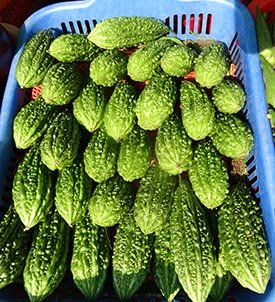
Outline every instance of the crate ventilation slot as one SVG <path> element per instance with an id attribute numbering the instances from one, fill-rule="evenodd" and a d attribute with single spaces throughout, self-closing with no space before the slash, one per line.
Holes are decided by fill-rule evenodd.
<path id="1" fill-rule="evenodd" d="M 78 20 L 76 22 L 70 21 L 68 23 L 62 22 L 61 25 L 62 30 L 64 34 L 70 33 L 74 33 L 87 34 L 92 31 L 90 30 L 96 25 L 97 21 L 94 19 L 90 20 L 92 21 L 86 20 L 82 21 Z"/>

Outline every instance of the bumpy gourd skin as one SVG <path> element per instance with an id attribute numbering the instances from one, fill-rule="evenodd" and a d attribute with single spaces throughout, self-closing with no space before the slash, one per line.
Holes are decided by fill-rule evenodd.
<path id="1" fill-rule="evenodd" d="M 107 99 L 105 95 L 104 86 L 96 85 L 92 80 L 88 80 L 85 86 L 83 87 L 78 96 L 73 102 L 73 114 L 80 125 L 84 126 L 89 132 L 93 132 L 99 128 L 103 125 L 103 118 L 107 102 Z"/>
<path id="2" fill-rule="evenodd" d="M 27 152 L 23 159 L 19 164 L 18 168 L 13 181 L 12 190 L 12 197 L 14 201 L 14 205 L 17 212 L 26 229 L 30 229 L 44 219 L 47 214 L 48 214 L 53 203 L 54 187 L 54 177 L 52 172 L 42 163 L 39 149 L 40 145 L 37 143 Z"/>
<path id="3" fill-rule="evenodd" d="M 47 52 L 51 43 L 54 39 L 53 31 L 48 29 L 40 31 L 35 34 L 30 39 L 26 44 L 19 58 L 16 68 L 16 78 L 21 88 L 29 88 L 34 87 L 40 84 L 48 70 L 55 62 L 54 58 L 50 56 Z"/>
<path id="4" fill-rule="evenodd" d="M 196 195 L 204 206 L 210 209 L 216 208 L 221 205 L 224 201 L 229 191 L 229 176 L 225 165 L 221 157 L 221 156 L 213 145 L 210 139 L 206 139 L 198 144 L 195 150 L 193 159 L 190 168 L 188 172 L 189 178 L 193 189 Z"/>
<path id="5" fill-rule="evenodd" d="M 181 77 L 186 76 L 192 69 L 194 64 L 195 56 L 195 52 L 189 47 L 183 44 L 179 44 L 181 45 L 175 45 L 171 48 L 168 48 L 165 52 L 161 59 L 160 64 L 164 72 L 172 76 Z"/>
<path id="6" fill-rule="evenodd" d="M 81 73 L 71 64 L 67 63 L 58 62 L 49 68 L 42 82 L 42 91 L 41 95 L 47 103 L 59 106 L 65 105 L 71 102 L 78 94 L 81 88 L 82 82 L 83 81 Z"/>
<path id="7" fill-rule="evenodd" d="M 107 134 L 117 141 L 121 141 L 131 132 L 133 128 L 136 123 L 136 115 L 134 111 L 135 106 L 137 98 L 136 92 L 133 86 L 126 82 L 122 82 L 117 84 L 107 104 L 104 115 L 104 126 Z"/>
<path id="8" fill-rule="evenodd" d="M 97 45 L 102 48 L 108 49 L 128 47 L 136 46 L 142 43 L 146 43 L 168 34 L 170 31 L 169 27 L 164 24 L 161 20 L 155 18 L 143 16 L 122 16 L 120 17 L 108 18 L 98 23 L 88 36 L 89 40 Z"/>
<path id="9" fill-rule="evenodd" d="M 171 237 L 169 221 L 166 226 L 159 232 L 156 232 L 155 236 L 154 245 L 155 260 L 154 263 L 154 279 L 163 296 L 167 299 L 168 302 L 172 302 L 174 298 L 177 294 L 181 288 L 181 284 L 179 282 L 178 277 L 175 271 L 175 268 L 173 256 L 171 248 Z"/>
<path id="10" fill-rule="evenodd" d="M 260 208 L 256 203 L 244 181 L 239 181 L 237 185 L 232 189 L 222 206 L 220 208 L 218 214 L 218 226 L 220 245 L 223 257 L 225 268 L 231 272 L 232 274 L 242 286 L 258 293 L 264 293 L 271 275 L 271 258 L 268 243 L 264 229 Z"/>
<path id="11" fill-rule="evenodd" d="M 156 156 L 158 160 L 160 166 L 163 170 L 172 175 L 179 174 L 189 169 L 192 159 L 193 155 L 193 151 L 192 140 L 188 136 L 184 128 L 181 123 L 180 119 L 176 115 L 172 114 L 160 127 L 157 133 L 155 147 Z"/>
<path id="12" fill-rule="evenodd" d="M 56 113 L 56 107 L 48 104 L 40 97 L 38 99 L 31 101 L 24 106 L 17 114 L 14 119 L 13 126 L 13 136 L 15 143 L 16 147 L 20 149 L 25 149 L 30 147 L 44 134 L 51 123 Z"/>
<path id="13" fill-rule="evenodd" d="M 154 130 L 160 127 L 160 126 L 173 112 L 177 97 L 177 91 L 176 84 L 175 80 L 171 77 L 163 73 L 158 73 L 156 72 L 140 94 L 137 101 L 135 110 L 138 120 L 138 124 L 142 129 L 147 130 Z"/>
<path id="14" fill-rule="evenodd" d="M 239 118 L 236 115 L 230 114 L 217 113 L 216 115 L 214 127 L 211 137 L 214 145 L 221 154 L 231 158 L 239 159 L 248 156 L 254 145 L 253 139 L 252 132 L 248 124 L 244 122 Z"/>
<path id="15" fill-rule="evenodd" d="M 140 184 L 134 203 L 134 217 L 138 225 L 144 234 L 150 234 L 156 231 L 160 231 L 164 227 L 171 209 L 172 204 L 173 200 L 173 195 L 176 188 L 176 177 L 170 175 L 166 172 L 161 169 L 157 163 L 156 165 L 150 166 L 145 176 L 141 179 Z"/>
<path id="16" fill-rule="evenodd" d="M 68 63 L 80 61 L 92 61 L 102 50 L 94 44 L 87 39 L 87 35 L 74 33 L 72 34 L 63 34 L 56 38 L 54 40 L 50 45 L 48 52 L 54 58 L 61 62 L 66 62 Z"/>
<path id="17" fill-rule="evenodd" d="M 93 301 L 99 296 L 103 289 L 108 275 L 108 269 L 110 261 L 110 249 L 108 240 L 106 230 L 93 224 L 87 212 L 84 219 L 80 222 L 76 224 L 73 240 L 73 249 L 70 267 L 73 277 L 74 283 L 87 299 Z"/>
<path id="18" fill-rule="evenodd" d="M 230 57 L 226 46 L 222 44 L 217 42 L 213 42 L 213 43 L 206 46 L 202 48 L 202 50 L 196 60 L 194 68 L 195 72 L 195 80 L 203 87 L 210 88 L 217 85 L 224 79 L 225 75 L 229 72 L 230 64 Z"/>
<path id="19" fill-rule="evenodd" d="M 190 81 L 185 80 L 181 82 L 180 91 L 180 104 L 182 120 L 182 123 L 189 137 L 195 140 L 199 140 L 203 139 L 209 135 L 213 129 L 215 112 L 214 106 L 203 89 L 198 85 Z"/>
<path id="20" fill-rule="evenodd" d="M 41 142 L 40 148 L 41 152 L 41 159 L 44 164 L 51 170 L 60 170 L 71 165 L 78 154 L 79 147 L 81 135 L 79 125 L 71 112 L 67 111 L 63 111 L 58 114 L 53 121 L 46 132 L 46 133 Z"/>
<path id="21" fill-rule="evenodd" d="M 28 251 L 29 232 L 24 231 L 24 226 L 20 220 L 20 219 L 12 203 L 9 207 L 4 215 L 1 219 L 0 224 L 0 289 L 15 281 L 21 274 L 23 270 Z"/>
<path id="22" fill-rule="evenodd" d="M 216 267 L 216 260 L 214 244 L 212 235 L 206 219 L 205 213 L 193 191 L 189 182 L 185 180 L 181 180 L 174 197 L 174 201 L 170 217 L 171 245 L 176 272 L 183 289 L 193 302 L 205 302 L 215 281 Z"/>
<path id="23" fill-rule="evenodd" d="M 70 231 L 68 226 L 58 213 L 54 208 L 43 222 L 39 224 L 33 237 L 31 248 L 27 257 L 26 264 L 23 272 L 24 286 L 31 302 L 42 302 L 58 287 L 62 280 L 68 264 L 68 257 L 69 245 Z"/>
<path id="24" fill-rule="evenodd" d="M 85 170 L 83 161 L 79 161 L 72 164 L 72 165 L 61 170 L 58 173 L 57 179 L 55 187 L 55 205 L 58 211 L 61 216 L 67 223 L 71 227 L 83 219 L 88 207 L 88 203 L 93 187 L 93 182 L 86 173 Z"/>
<path id="25" fill-rule="evenodd" d="M 117 296 L 121 301 L 125 301 L 131 298 L 137 291 L 143 283 L 150 269 L 152 254 L 152 237 L 143 233 L 135 222 L 132 211 L 124 216 L 119 225 L 115 237 L 112 260 L 113 265 L 112 269 L 113 283 Z"/>
<path id="26" fill-rule="evenodd" d="M 100 128 L 93 133 L 92 137 L 87 146 L 84 153 L 84 160 L 85 170 L 89 177 L 95 181 L 99 183 L 104 181 L 114 176 L 116 172 L 116 166 L 119 149 L 119 145 L 114 139 L 107 135 L 105 130 L 102 128 Z"/>
<path id="27" fill-rule="evenodd" d="M 136 124 L 131 133 L 121 142 L 117 163 L 117 170 L 120 176 L 125 180 L 131 182 L 139 178 L 143 177 L 146 173 L 149 167 L 152 157 L 153 149 L 149 134 L 148 132 L 142 129 Z"/>
<path id="28" fill-rule="evenodd" d="M 109 227 L 113 226 L 118 223 L 121 218 L 128 212 L 132 205 L 133 195 L 131 185 L 129 182 L 125 182 L 118 174 L 116 176 L 105 181 L 97 185 L 94 192 L 89 200 L 89 213 L 92 220 L 94 224 L 104 227 Z"/>
<path id="29" fill-rule="evenodd" d="M 112 50 L 107 50 L 97 56 L 90 64 L 90 77 L 97 85 L 101 85 L 105 87 L 110 87 L 116 84 L 120 80 L 124 78 L 127 73 L 127 68 L 128 56 L 119 50 L 117 49 L 110 49 Z"/>
<path id="30" fill-rule="evenodd" d="M 130 55 L 127 66 L 127 72 L 131 79 L 135 81 L 142 82 L 150 79 L 153 75 L 156 68 L 160 66 L 161 58 L 164 54 L 166 50 L 175 45 L 174 41 L 164 38 L 150 42 L 143 47 L 138 49 Z"/>

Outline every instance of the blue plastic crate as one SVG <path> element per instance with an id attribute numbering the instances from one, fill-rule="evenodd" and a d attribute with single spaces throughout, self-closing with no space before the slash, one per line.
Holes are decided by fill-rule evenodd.
<path id="1" fill-rule="evenodd" d="M 225 301 L 248 302 L 275 302 L 275 222 L 274 213 L 275 171 L 274 148 L 272 133 L 267 115 L 268 111 L 258 52 L 253 18 L 245 7 L 237 0 L 169 0 L 151 0 L 145 2 L 141 0 L 85 0 L 87 1 L 66 2 L 52 5 L 39 10 L 26 20 L 21 29 L 19 35 L 16 54 L 12 63 L 2 104 L 0 119 L 0 214 L 8 206 L 11 199 L 11 187 L 12 179 L 20 152 L 15 149 L 12 134 L 12 125 L 14 116 L 29 97 L 28 90 L 22 91 L 15 80 L 15 68 L 19 57 L 26 41 L 37 31 L 51 27 L 64 32 L 75 32 L 86 33 L 90 31 L 98 21 L 109 17 L 137 15 L 152 16 L 161 19 L 175 31 L 178 37 L 189 39 L 215 39 L 223 42 L 228 46 L 232 59 L 236 66 L 236 75 L 243 84 L 247 95 L 247 101 L 244 110 L 245 115 L 251 126 L 254 137 L 255 147 L 247 159 L 250 184 L 256 191 L 256 196 L 259 200 L 271 250 L 273 267 L 271 279 L 265 295 L 259 295 L 239 287 L 233 287 Z M 13 284 L 0 291 L 0 301 L 28 301 L 21 284 Z M 132 301 L 162 301 L 160 294 L 155 288 L 148 283 L 137 295 Z M 65 290 L 58 291 L 46 300 L 49 301 L 66 301 L 71 302 L 83 300 L 77 291 L 70 291 L 64 284 Z M 116 301 L 107 287 L 101 301 Z M 176 301 L 190 301 L 180 297 Z"/>

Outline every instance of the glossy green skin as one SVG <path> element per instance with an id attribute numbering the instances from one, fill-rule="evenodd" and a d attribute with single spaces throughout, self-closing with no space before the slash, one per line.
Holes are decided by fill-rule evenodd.
<path id="1" fill-rule="evenodd" d="M 135 81 L 142 82 L 148 80 L 153 76 L 154 72 L 159 65 L 160 67 L 160 61 L 166 50 L 170 48 L 176 44 L 170 39 L 162 38 L 164 39 L 159 39 L 151 42 L 147 44 L 143 47 L 138 49 L 131 54 L 128 61 L 127 68 L 127 72 L 131 79 Z"/>
<path id="2" fill-rule="evenodd" d="M 132 190 L 131 186 L 129 182 L 126 182 L 118 175 L 115 176 L 97 185 L 89 201 L 89 214 L 94 224 L 104 227 L 109 227 L 113 226 L 118 223 L 123 216 L 127 213 L 132 205 L 133 197 Z"/>
<path id="3" fill-rule="evenodd" d="M 161 231 L 156 233 L 155 237 L 154 246 L 155 257 L 154 268 L 154 278 L 155 282 L 160 290 L 162 294 L 168 302 L 172 302 L 175 297 L 181 288 L 181 284 L 179 282 L 178 277 L 175 271 L 175 268 L 173 256 L 171 248 L 171 239 L 170 228 L 169 223 Z"/>
<path id="4" fill-rule="evenodd" d="M 122 52 L 117 49 L 110 49 L 112 50 L 107 50 L 97 56 L 90 64 L 90 77 L 97 85 L 101 85 L 106 87 L 110 87 L 116 84 L 117 82 L 125 77 L 127 73 L 127 68 L 128 56 Z"/>
<path id="5" fill-rule="evenodd" d="M 215 110 L 212 102 L 211 102 L 203 89 L 194 83 L 190 81 L 182 81 L 180 89 L 180 104 L 182 120 L 182 123 L 189 137 L 195 140 L 201 140 L 208 136 L 212 132 L 214 124 L 214 120 Z"/>
<path id="6" fill-rule="evenodd" d="M 215 105 L 220 112 L 232 114 L 236 113 L 242 109 L 244 105 L 246 98 L 245 92 L 238 82 L 231 79 L 225 79 L 219 84 L 212 89 L 212 98 Z"/>
<path id="7" fill-rule="evenodd" d="M 136 123 L 136 115 L 134 111 L 135 106 L 137 97 L 136 91 L 132 85 L 126 82 L 122 82 L 117 84 L 107 104 L 106 109 L 104 115 L 104 126 L 107 134 L 117 141 L 121 141 L 131 132 L 133 128 Z"/>
<path id="8" fill-rule="evenodd" d="M 55 107 L 46 103 L 40 96 L 38 99 L 31 101 L 24 106 L 20 110 L 15 117 L 13 123 L 13 136 L 15 143 L 16 147 L 20 149 L 26 149 L 32 146 L 45 132 L 51 123 L 56 113 Z"/>
<path id="9" fill-rule="evenodd" d="M 63 34 L 57 37 L 51 44 L 48 51 L 50 55 L 56 59 L 61 62 L 66 62 L 68 63 L 80 61 L 92 61 L 102 50 L 94 44 L 87 39 L 87 35 L 74 33 L 72 34 Z"/>
<path id="10" fill-rule="evenodd" d="M 38 223 L 44 220 L 47 214 L 48 214 L 53 203 L 54 187 L 54 180 L 53 173 L 45 166 L 41 160 L 39 144 L 35 144 L 26 154 L 23 159 L 19 164 L 18 168 L 13 181 L 12 190 L 12 196 L 15 208 L 21 220 L 25 226 L 26 231 Z"/>
<path id="11" fill-rule="evenodd" d="M 107 103 L 107 99 L 105 95 L 105 92 L 103 87 L 95 84 L 92 80 L 89 80 L 85 86 L 83 87 L 78 96 L 73 102 L 73 113 L 75 117 L 79 124 L 85 127 L 89 132 L 93 132 L 103 125 L 103 120 L 105 109 Z"/>
<path id="12" fill-rule="evenodd" d="M 227 49 L 224 45 L 220 43 L 214 42 L 202 48 L 202 50 L 196 60 L 194 68 L 195 72 L 195 80 L 203 87 L 210 88 L 217 85 L 222 82 L 225 76 L 229 71 L 230 65 L 230 57 Z"/>
<path id="13" fill-rule="evenodd" d="M 192 69 L 194 64 L 195 56 L 195 52 L 189 47 L 183 44 L 179 45 L 175 45 L 171 48 L 167 49 L 161 59 L 160 64 L 164 72 L 172 76 L 181 77 L 186 76 Z"/>
<path id="14" fill-rule="evenodd" d="M 195 150 L 193 159 L 188 174 L 193 189 L 196 195 L 204 206 L 210 209 L 216 208 L 221 205 L 224 201 L 229 191 L 229 175 L 226 168 L 225 164 L 221 157 L 221 156 L 213 145 L 210 139 L 209 139 L 199 142 Z"/>
<path id="15" fill-rule="evenodd" d="M 176 188 L 176 178 L 170 175 L 166 172 L 162 170 L 158 165 L 154 165 L 149 168 L 145 176 L 141 179 L 139 188 L 135 198 L 134 207 L 134 217 L 138 225 L 144 234 L 150 234 L 154 232 L 159 231 L 164 227 L 168 218 L 169 213 L 170 213 L 173 200 L 173 195 Z"/>
<path id="16" fill-rule="evenodd" d="M 15 281 L 21 274 L 23 270 L 28 251 L 28 245 L 29 233 L 24 230 L 24 226 L 20 220 L 19 216 L 15 210 L 13 205 L 10 205 L 0 222 L 0 289 L 5 287 L 9 284 Z"/>
<path id="17" fill-rule="evenodd" d="M 170 31 L 169 27 L 165 25 L 162 21 L 151 17 L 139 16 L 123 16 L 119 17 L 115 17 L 106 19 L 97 24 L 88 36 L 89 40 L 97 45 L 102 48 L 108 49 L 128 47 L 136 46 L 142 43 L 146 43 L 168 34 Z"/>
<path id="18" fill-rule="evenodd" d="M 163 122 L 173 113 L 174 108 L 177 98 L 177 92 L 176 83 L 173 78 L 165 74 L 161 73 L 156 73 L 151 79 L 140 94 L 137 101 L 135 110 L 138 120 L 138 124 L 142 129 L 147 130 L 154 130 L 160 127 Z"/>
<path id="19" fill-rule="evenodd" d="M 34 87 L 41 83 L 45 75 L 48 70 L 55 62 L 54 58 L 50 56 L 47 52 L 51 43 L 55 39 L 51 29 L 39 31 L 30 38 L 25 45 L 17 63 L 15 76 L 18 83 L 21 88 L 29 88 Z"/>
<path id="20" fill-rule="evenodd" d="M 114 176 L 116 172 L 116 166 L 119 149 L 119 145 L 109 136 L 108 136 L 103 128 L 100 128 L 93 133 L 92 137 L 87 146 L 84 153 L 84 160 L 85 170 L 89 177 L 95 181 L 99 183 L 104 181 Z"/>
<path id="21" fill-rule="evenodd" d="M 73 65 L 68 63 L 58 62 L 49 68 L 42 82 L 42 91 L 41 95 L 47 103 L 54 105 L 59 106 L 65 105 L 69 103 L 75 98 L 77 97 L 80 91 L 83 79 L 81 74 Z"/>
<path id="22" fill-rule="evenodd" d="M 57 210 L 61 216 L 67 223 L 71 227 L 78 222 L 82 220 L 88 208 L 88 202 L 93 189 L 93 182 L 85 172 L 84 163 L 82 161 L 71 164 L 72 165 L 61 170 L 58 173 L 55 189 L 55 205 Z"/>
<path id="23" fill-rule="evenodd" d="M 188 170 L 191 164 L 192 159 L 193 155 L 193 151 L 192 140 L 188 136 L 180 120 L 177 116 L 173 114 L 162 124 L 158 130 L 156 138 L 155 149 L 156 156 L 158 160 L 160 166 L 163 170 L 172 175 L 180 174 L 184 171 Z"/>
<path id="24" fill-rule="evenodd" d="M 108 273 L 108 269 L 110 261 L 110 250 L 106 230 L 93 224 L 88 214 L 86 215 L 82 221 L 76 224 L 73 240 L 73 249 L 70 267 L 73 277 L 74 283 L 83 294 L 89 301 L 94 301 L 100 294 L 103 290 Z"/>
<path id="25" fill-rule="evenodd" d="M 68 264 L 68 258 L 70 231 L 68 226 L 55 209 L 53 210 L 42 223 L 39 224 L 32 240 L 31 248 L 27 257 L 26 264 L 23 272 L 24 286 L 31 302 L 42 302 L 58 287 L 62 280 Z"/>
<path id="26" fill-rule="evenodd" d="M 220 245 L 224 261 L 225 269 L 229 270 L 232 274 L 242 286 L 258 293 L 264 293 L 271 275 L 271 257 L 268 243 L 262 219 L 261 210 L 253 198 L 249 189 L 243 181 L 239 181 L 237 185 L 230 192 L 226 200 L 220 208 L 218 214 L 218 226 Z"/>
<path id="27" fill-rule="evenodd" d="M 42 140 L 40 145 L 41 155 L 41 159 L 44 164 L 51 170 L 60 170 L 71 165 L 78 154 L 79 147 L 81 135 L 79 126 L 77 122 L 72 113 L 64 111 L 58 114 L 53 121 Z"/>
<path id="28" fill-rule="evenodd" d="M 231 158 L 235 158 L 237 159 L 247 157 L 251 151 L 254 145 L 253 135 L 249 125 L 244 122 L 238 117 L 232 114 L 228 114 L 218 113 L 216 116 L 214 128 L 211 138 L 214 145 L 221 154 Z"/>
<path id="29" fill-rule="evenodd" d="M 152 255 L 152 239 L 150 235 L 145 235 L 139 228 L 134 219 L 132 211 L 123 217 L 120 223 L 115 236 L 112 259 L 112 271 L 113 283 L 117 296 L 120 301 L 125 301 L 129 299 L 134 295 L 144 282 L 147 275 L 149 273 Z"/>
<path id="30" fill-rule="evenodd" d="M 205 213 L 193 191 L 190 184 L 187 180 L 181 180 L 174 197 L 174 201 L 170 217 L 171 245 L 176 272 L 183 289 L 187 294 L 191 301 L 196 302 L 205 302 L 215 281 L 216 267 L 216 259 L 213 238 L 206 218 Z"/>
<path id="31" fill-rule="evenodd" d="M 142 129 L 137 125 L 136 125 L 130 134 L 121 142 L 117 163 L 117 170 L 120 176 L 122 176 L 124 180 L 131 182 L 144 176 L 148 170 L 152 158 L 153 148 L 150 138 L 149 133 Z"/>

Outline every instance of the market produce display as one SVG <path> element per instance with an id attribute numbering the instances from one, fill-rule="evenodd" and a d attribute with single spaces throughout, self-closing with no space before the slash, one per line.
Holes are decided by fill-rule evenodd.
<path id="1" fill-rule="evenodd" d="M 13 134 L 16 146 L 23 154 L 12 183 L 12 197 L 14 201 L 0 225 L 0 238 L 7 238 L 0 244 L 0 287 L 5 286 L 23 274 L 23 283 L 31 302 L 42 302 L 58 288 L 68 269 L 72 274 L 74 284 L 83 296 L 92 301 L 97 299 L 104 290 L 105 283 L 110 279 L 117 298 L 121 301 L 131 300 L 138 292 L 148 276 L 152 276 L 160 294 L 170 301 L 178 294 L 183 293 L 193 302 L 206 302 L 208 298 L 219 301 L 224 297 L 232 284 L 260 293 L 264 293 L 271 275 L 271 258 L 260 209 L 249 186 L 245 182 L 247 172 L 243 167 L 254 145 L 252 132 L 241 109 L 245 106 L 245 90 L 230 67 L 232 63 L 227 47 L 219 41 L 191 41 L 169 36 L 171 29 L 160 20 L 150 17 L 125 17 L 108 18 L 98 23 L 88 35 L 59 33 L 58 38 L 48 29 L 37 33 L 26 43 L 17 67 L 16 79 L 22 88 L 41 86 L 41 95 L 31 100 L 18 111 L 13 124 Z M 18 263 L 9 258 L 19 253 Z M 2 256 L 10 246 L 8 259 Z M 24 242 L 30 242 L 28 251 L 24 247 Z M 4 275 L 9 267 L 12 274 Z"/>

